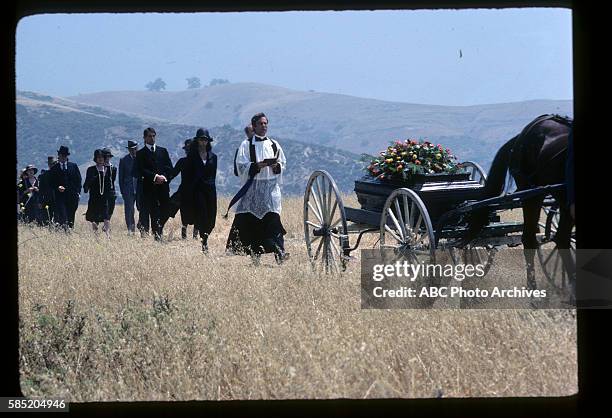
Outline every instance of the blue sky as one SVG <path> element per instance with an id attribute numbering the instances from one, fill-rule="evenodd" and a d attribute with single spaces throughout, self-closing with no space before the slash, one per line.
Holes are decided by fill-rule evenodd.
<path id="1" fill-rule="evenodd" d="M 301 90 L 312 90 L 401 102 L 448 105 L 470 105 L 540 99 L 573 99 L 571 11 L 566 9 L 495 9 L 392 11 L 199 13 L 55 14 L 28 16 L 19 22 L 16 35 L 16 88 L 60 96 L 111 90 L 144 90 L 146 83 L 160 76 L 167 84 L 167 90 L 185 90 L 187 77 L 198 76 L 204 85 L 214 78 L 223 78 L 235 82 L 257 82 Z"/>

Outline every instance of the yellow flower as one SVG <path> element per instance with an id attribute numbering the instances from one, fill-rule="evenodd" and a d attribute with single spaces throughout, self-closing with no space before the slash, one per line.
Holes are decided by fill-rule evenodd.
<path id="1" fill-rule="evenodd" d="M 441 154 L 439 153 L 437 154 L 436 155 L 436 159 L 440 159 L 441 158 Z"/>
<path id="2" fill-rule="evenodd" d="M 393 158 L 389 158 L 385 160 L 387 163 L 392 163 L 393 162 Z"/>
<path id="3" fill-rule="evenodd" d="M 412 157 L 414 161 L 415 160 L 417 159 L 417 155 L 415 154 L 414 153 Z"/>
<path id="4" fill-rule="evenodd" d="M 401 153 L 402 156 L 406 156 L 408 153 L 405 151 Z"/>

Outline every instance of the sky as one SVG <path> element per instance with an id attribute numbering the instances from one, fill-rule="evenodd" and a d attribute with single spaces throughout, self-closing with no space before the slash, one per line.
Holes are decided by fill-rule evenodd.
<path id="1" fill-rule="evenodd" d="M 187 89 L 186 77 L 198 77 L 205 86 L 215 77 L 235 82 L 256 82 L 305 91 L 310 90 L 399 102 L 461 106 L 541 99 L 573 99 L 571 10 L 548 8 L 505 9 L 279 12 L 189 13 L 44 14 L 25 17 L 18 22 L 16 34 L 16 88 L 63 97 L 102 91 L 145 90 L 145 85 L 159 77 L 165 81 L 167 92 Z"/>

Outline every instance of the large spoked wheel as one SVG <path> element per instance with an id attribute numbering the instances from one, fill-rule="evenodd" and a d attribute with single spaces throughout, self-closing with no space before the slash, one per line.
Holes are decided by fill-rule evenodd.
<path id="1" fill-rule="evenodd" d="M 469 180 L 480 182 L 479 183 L 484 186 L 488 177 L 480 165 L 471 161 L 467 161 L 460 164 L 468 171 L 469 175 L 470 173 Z"/>
<path id="2" fill-rule="evenodd" d="M 428 211 L 419 196 L 412 190 L 405 188 L 401 188 L 394 191 L 388 198 L 384 206 L 380 223 L 380 250 L 393 250 L 393 254 L 406 258 L 416 263 L 420 262 L 435 263 L 435 243 L 434 232 Z"/>
<path id="3" fill-rule="evenodd" d="M 326 171 L 318 170 L 312 173 L 306 187 L 304 198 L 304 232 L 308 255 L 314 270 L 329 273 L 336 273 L 345 270 L 348 258 L 345 252 L 349 247 L 345 209 L 338 189 L 334 180 Z"/>
<path id="4" fill-rule="evenodd" d="M 558 229 L 560 217 L 560 212 L 557 204 L 551 207 L 543 209 L 546 214 L 546 219 L 544 227 L 544 235 L 537 249 L 538 258 L 540 262 L 544 275 L 553 288 L 558 291 L 564 291 L 569 283 L 569 276 L 567 271 L 564 267 L 560 252 L 554 240 Z M 574 263 L 576 259 L 576 248 L 575 229 L 572 229 L 570 241 L 570 249 L 569 253 Z"/>

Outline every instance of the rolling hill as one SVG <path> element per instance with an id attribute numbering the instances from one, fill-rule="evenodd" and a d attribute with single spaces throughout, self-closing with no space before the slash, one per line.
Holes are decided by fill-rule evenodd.
<path id="1" fill-rule="evenodd" d="M 358 153 L 376 153 L 387 146 L 390 141 L 409 137 L 427 139 L 435 143 L 441 143 L 453 150 L 461 160 L 474 160 L 487 167 L 501 144 L 519 132 L 530 121 L 541 114 L 554 113 L 573 116 L 573 104 L 572 100 L 544 100 L 472 106 L 439 106 L 392 102 L 310 91 L 306 92 L 255 83 L 232 83 L 182 91 L 157 92 L 141 91 L 120 91 L 85 94 L 69 98 L 77 102 L 187 125 L 216 126 L 228 125 L 239 130 L 248 123 L 253 114 L 263 110 L 269 117 L 271 135 L 310 143 L 323 144 Z"/>
<path id="2" fill-rule="evenodd" d="M 109 147 L 115 156 L 113 163 L 118 166 L 120 157 L 126 154 L 127 140 L 142 142 L 142 131 L 148 126 L 153 126 L 157 132 L 157 143 L 167 148 L 174 164 L 184 153 L 182 147 L 185 139 L 193 137 L 197 129 L 197 125 L 171 123 L 152 117 L 140 117 L 89 105 L 84 105 L 70 100 L 29 92 L 18 92 L 16 104 L 17 122 L 17 152 L 18 170 L 33 162 L 39 168 L 46 168 L 46 155 L 55 155 L 60 145 L 67 145 L 71 151 L 70 159 L 79 165 L 83 175 L 92 162 L 93 152 L 95 148 Z M 302 194 L 308 178 L 313 170 L 323 168 L 330 172 L 337 182 L 340 189 L 347 192 L 353 189 L 355 179 L 361 176 L 363 164 L 359 161 L 360 155 L 317 144 L 291 140 L 275 135 L 271 135 L 281 143 L 288 159 L 288 168 L 283 177 L 283 191 L 287 194 Z M 226 125 L 210 128 L 211 135 L 215 138 L 214 151 L 218 156 L 217 188 L 220 194 L 233 194 L 239 189 L 239 179 L 233 175 L 233 162 L 234 152 L 244 138 L 244 132 Z M 177 189 L 179 182 L 178 178 L 171 183 L 172 189 Z"/>

